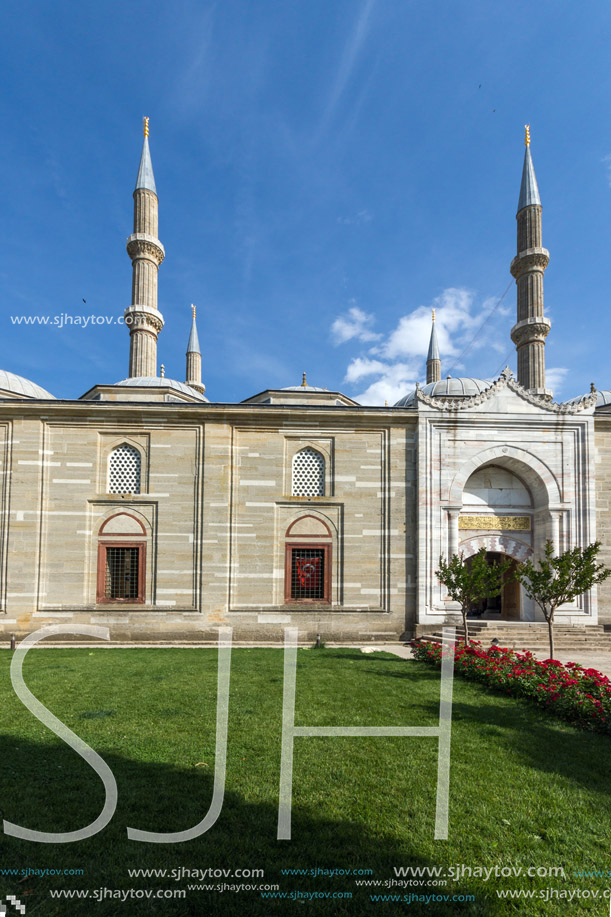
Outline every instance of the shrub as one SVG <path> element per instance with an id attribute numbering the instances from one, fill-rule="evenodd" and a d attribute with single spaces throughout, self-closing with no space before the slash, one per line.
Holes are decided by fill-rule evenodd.
<path id="1" fill-rule="evenodd" d="M 553 659 L 537 660 L 531 652 L 518 653 L 499 647 L 483 649 L 480 643 L 474 641 L 467 645 L 462 641 L 449 648 L 454 652 L 454 672 L 506 694 L 529 699 L 550 712 L 582 728 L 611 735 L 611 680 L 595 669 L 587 669 L 575 663 L 563 664 Z M 442 648 L 440 644 L 413 641 L 411 645 L 416 659 L 440 667 Z"/>

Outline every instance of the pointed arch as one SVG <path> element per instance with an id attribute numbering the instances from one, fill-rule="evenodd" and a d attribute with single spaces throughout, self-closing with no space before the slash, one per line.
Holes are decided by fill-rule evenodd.
<path id="1" fill-rule="evenodd" d="M 292 496 L 325 496 L 325 459 L 323 454 L 309 445 L 294 454 L 292 462 Z"/>
<path id="2" fill-rule="evenodd" d="M 108 493 L 127 494 L 139 494 L 141 489 L 142 457 L 140 450 L 126 441 L 117 446 L 109 453 L 108 464 Z"/>
<path id="3" fill-rule="evenodd" d="M 462 496 L 465 485 L 471 475 L 484 466 L 490 464 L 498 465 L 511 471 L 527 485 L 533 497 L 536 506 L 561 504 L 561 491 L 556 477 L 547 465 L 533 454 L 521 448 L 504 444 L 499 445 L 484 450 L 465 462 L 457 471 L 449 489 L 449 502 L 458 505 L 462 504 Z"/>

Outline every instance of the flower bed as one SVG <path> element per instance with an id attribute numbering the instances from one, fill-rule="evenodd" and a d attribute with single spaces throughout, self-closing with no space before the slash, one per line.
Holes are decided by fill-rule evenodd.
<path id="1" fill-rule="evenodd" d="M 517 653 L 501 647 L 482 648 L 479 642 L 474 641 L 467 645 L 459 641 L 453 648 L 455 656 L 454 668 L 455 672 L 504 693 L 530 699 L 551 712 L 585 729 L 611 734 L 611 680 L 594 669 L 586 669 L 575 663 L 563 664 L 553 659 L 537 660 L 531 652 Z M 411 645 L 417 660 L 440 666 L 442 649 L 440 644 L 413 641 Z"/>

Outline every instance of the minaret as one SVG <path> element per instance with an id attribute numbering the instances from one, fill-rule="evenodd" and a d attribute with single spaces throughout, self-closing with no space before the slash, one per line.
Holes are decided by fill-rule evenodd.
<path id="1" fill-rule="evenodd" d="M 158 200 L 149 149 L 149 118 L 144 118 L 144 142 L 134 194 L 134 231 L 127 241 L 127 251 L 133 263 L 132 295 L 131 304 L 125 311 L 125 321 L 130 331 L 129 377 L 157 376 L 157 336 L 165 323 L 157 305 L 158 268 L 165 256 L 164 248 L 158 238 Z"/>
<path id="2" fill-rule="evenodd" d="M 201 354 L 196 323 L 196 307 L 192 304 L 192 325 L 186 355 L 186 384 L 197 391 L 205 393 L 205 386 L 201 380 Z"/>
<path id="3" fill-rule="evenodd" d="M 518 382 L 533 394 L 551 399 L 552 393 L 545 388 L 545 339 L 552 323 L 544 315 L 543 276 L 549 261 L 549 253 L 542 245 L 541 202 L 530 151 L 530 128 L 525 125 L 525 153 L 521 187 L 517 215 L 517 256 L 513 259 L 510 269 L 517 283 L 517 322 L 511 330 L 511 337 L 516 346 L 518 358 Z"/>
<path id="4" fill-rule="evenodd" d="M 427 370 L 426 375 L 426 384 L 441 381 L 441 362 L 435 326 L 435 311 L 433 308 L 432 313 L 432 327 L 428 353 L 426 366 Z"/>

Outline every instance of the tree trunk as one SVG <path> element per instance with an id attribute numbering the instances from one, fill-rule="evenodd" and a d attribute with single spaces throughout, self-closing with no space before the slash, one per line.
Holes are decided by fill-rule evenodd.
<path id="1" fill-rule="evenodd" d="M 554 646 L 553 623 L 553 615 L 547 618 L 549 638 L 550 656 L 549 658 L 554 658 Z"/>
<path id="2" fill-rule="evenodd" d="M 463 620 L 464 640 L 466 646 L 469 642 L 469 637 L 467 617 L 468 609 L 463 609 L 462 612 Z"/>

